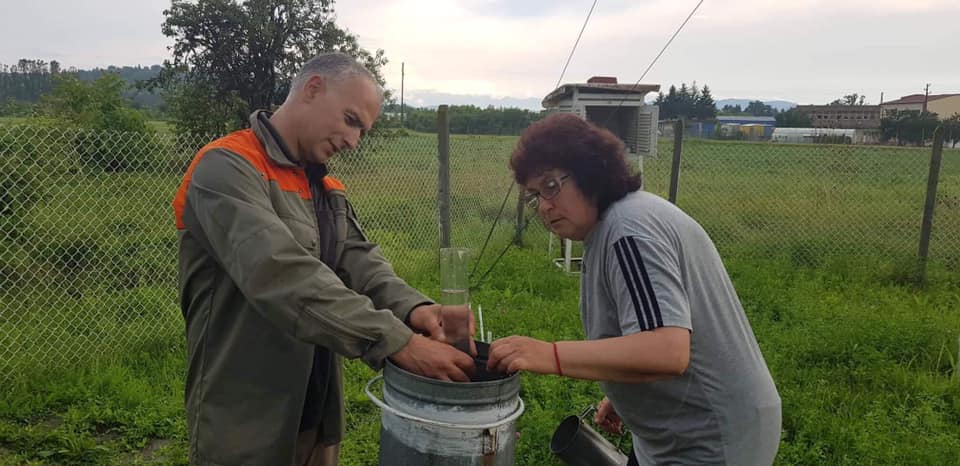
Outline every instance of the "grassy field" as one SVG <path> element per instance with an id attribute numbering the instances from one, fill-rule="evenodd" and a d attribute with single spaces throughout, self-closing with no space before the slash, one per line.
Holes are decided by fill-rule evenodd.
<path id="1" fill-rule="evenodd" d="M 150 130 L 166 134 L 173 133 L 173 128 L 172 124 L 166 121 L 158 120 L 147 120 L 147 126 Z M 0 125 L 9 125 L 28 124 L 28 117 L 6 117 L 0 116 Z"/>
<path id="2" fill-rule="evenodd" d="M 835 255 L 875 259 L 899 265 L 916 257 L 931 152 L 929 148 L 895 148 L 860 146 L 816 146 L 739 143 L 692 140 L 684 143 L 678 204 L 707 226 L 711 234 L 725 252 L 767 256 L 785 251 L 815 260 Z M 931 255 L 956 272 L 960 268 L 960 151 L 947 150 L 943 158 Z M 669 148 L 663 147 L 661 159 L 647 165 L 649 189 L 666 195 L 669 182 Z"/>
<path id="3" fill-rule="evenodd" d="M 173 132 L 173 126 L 170 122 L 159 120 L 149 120 L 147 123 L 148 128 L 154 131 L 166 134 L 169 134 Z"/>
<path id="4" fill-rule="evenodd" d="M 929 150 L 841 146 L 804 146 L 686 141 L 678 203 L 700 220 L 718 243 L 784 401 L 784 432 L 777 464 L 955 464 L 960 454 L 960 376 L 957 369 L 960 313 L 960 151 L 947 151 L 941 176 L 928 282 L 920 288 L 912 284 Z M 31 154 L 44 165 L 25 164 L 0 170 L 6 198 L 0 240 L 0 365 L 4 376 L 0 407 L 0 464 L 185 464 L 187 445 L 182 397 L 185 349 L 175 293 L 175 245 L 169 201 L 189 152 L 165 144 L 154 165 L 132 173 L 99 173 L 50 147 L 9 143 L 23 140 L 0 131 L 0 156 Z M 332 168 L 346 183 L 369 235 L 380 242 L 402 276 L 429 294 L 436 295 L 436 139 L 426 134 L 365 142 L 363 150 L 343 156 Z M 525 247 L 511 249 L 472 298 L 484 307 L 486 326 L 498 336 L 517 333 L 553 340 L 580 338 L 577 280 L 549 264 L 544 228 L 535 223 L 525 233 Z M 452 137 L 451 175 L 453 242 L 480 251 L 511 181 L 505 163 L 515 137 Z M 523 375 L 522 385 L 527 411 L 520 421 L 517 465 L 557 465 L 548 450 L 549 435 L 560 420 L 601 397 L 593 383 Z M 346 375 L 349 429 L 342 464 L 375 464 L 378 446 L 379 413 L 362 393 L 362 385 L 375 374 L 357 362 L 348 362 Z M 485 271 L 513 234 L 515 192 L 510 197 L 477 273 Z M 659 157 L 645 162 L 646 189 L 665 195 L 669 176 L 669 143 L 662 143 Z"/>
<path id="5" fill-rule="evenodd" d="M 8 117 L 0 116 L 0 124 L 10 125 L 21 124 L 25 122 L 26 118 L 20 117 Z"/>

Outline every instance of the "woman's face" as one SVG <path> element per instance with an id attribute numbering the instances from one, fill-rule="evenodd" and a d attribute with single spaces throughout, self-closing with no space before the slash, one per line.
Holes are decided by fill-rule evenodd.
<path id="1" fill-rule="evenodd" d="M 552 169 L 529 179 L 524 186 L 526 191 L 525 196 L 530 206 L 536 205 L 536 209 L 547 228 L 562 238 L 582 241 L 597 223 L 599 216 L 595 202 L 585 196 L 576 184 L 574 178 L 567 173 L 556 169 Z"/>

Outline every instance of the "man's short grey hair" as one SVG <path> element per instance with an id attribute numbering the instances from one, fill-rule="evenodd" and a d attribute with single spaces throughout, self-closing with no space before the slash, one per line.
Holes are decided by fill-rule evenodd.
<path id="1" fill-rule="evenodd" d="M 333 83 L 342 83 L 352 78 L 363 77 L 369 79 L 375 86 L 382 101 L 384 91 L 372 73 L 354 58 L 347 54 L 339 52 L 332 52 L 315 56 L 305 63 L 291 83 L 290 94 L 302 88 L 310 77 L 318 75 Z"/>

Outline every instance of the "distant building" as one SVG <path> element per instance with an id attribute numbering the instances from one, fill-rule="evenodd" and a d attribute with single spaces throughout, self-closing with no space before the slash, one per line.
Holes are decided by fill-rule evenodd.
<path id="1" fill-rule="evenodd" d="M 937 114 L 940 119 L 948 118 L 955 114 L 960 113 L 960 94 L 939 94 L 926 96 L 927 107 L 927 111 Z M 893 113 L 903 111 L 922 111 L 925 98 L 924 94 L 912 94 L 890 102 L 885 102 L 880 104 L 882 117 L 886 117 Z"/>
<path id="2" fill-rule="evenodd" d="M 776 119 L 772 116 L 750 116 L 728 115 L 724 115 L 716 117 L 718 124 L 756 124 L 765 125 L 773 127 L 776 125 Z"/>
<path id="3" fill-rule="evenodd" d="M 881 108 L 877 105 L 800 105 L 795 108 L 796 111 L 809 117 L 814 128 L 861 129 L 876 129 L 880 127 L 880 118 Z"/>
<path id="4" fill-rule="evenodd" d="M 772 133 L 771 141 L 785 143 L 815 143 L 838 144 L 873 144 L 879 141 L 879 132 L 871 129 L 829 128 L 776 128 Z"/>
<path id="5" fill-rule="evenodd" d="M 684 138 L 709 138 L 721 137 L 732 138 L 739 134 L 742 139 L 752 140 L 769 139 L 776 125 L 776 121 L 774 117 L 763 116 L 759 117 L 749 116 L 718 116 L 714 120 L 685 122 Z M 674 133 L 674 121 L 670 120 L 659 121 L 659 130 L 661 137 L 672 138 Z"/>
<path id="6" fill-rule="evenodd" d="M 771 116 L 720 116 L 716 117 L 718 132 L 725 136 L 731 136 L 736 133 L 740 133 L 745 139 L 751 140 L 770 139 L 776 126 L 776 119 Z"/>

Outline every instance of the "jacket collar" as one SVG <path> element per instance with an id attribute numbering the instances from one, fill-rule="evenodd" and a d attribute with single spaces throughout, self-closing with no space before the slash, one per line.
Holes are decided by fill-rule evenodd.
<path id="1" fill-rule="evenodd" d="M 290 156 L 290 152 L 288 147 L 277 132 L 270 122 L 271 112 L 264 110 L 256 110 L 250 115 L 249 120 L 250 126 L 257 138 L 263 145 L 269 158 L 277 165 L 283 167 L 297 167 L 301 165 Z"/>

